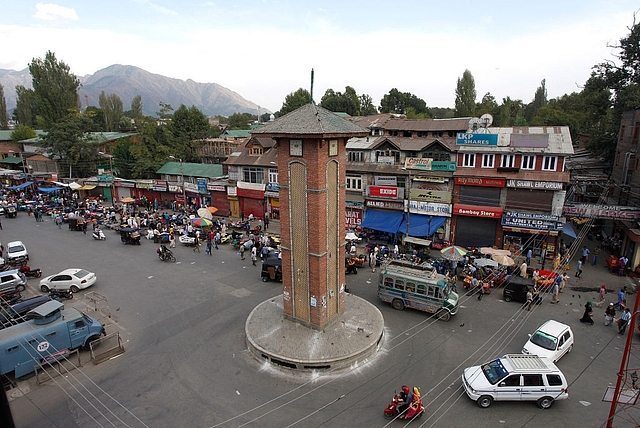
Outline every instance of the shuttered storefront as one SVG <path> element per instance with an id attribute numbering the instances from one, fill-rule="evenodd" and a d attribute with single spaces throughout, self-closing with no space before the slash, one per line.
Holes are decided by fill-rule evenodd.
<path id="1" fill-rule="evenodd" d="M 460 246 L 467 247 L 489 247 L 493 246 L 495 241 L 496 231 L 499 221 L 495 219 L 461 216 L 457 216 L 456 236 L 455 243 Z"/>
<path id="2" fill-rule="evenodd" d="M 554 191 L 545 191 L 525 189 L 519 189 L 509 188 L 507 190 L 506 203 L 506 209 L 514 211 L 530 211 L 547 213 L 551 212 L 554 193 Z"/>
<path id="3" fill-rule="evenodd" d="M 497 187 L 460 186 L 460 190 L 459 203 L 464 204 L 480 206 L 493 206 L 497 207 L 500 206 L 500 193 L 502 189 Z"/>

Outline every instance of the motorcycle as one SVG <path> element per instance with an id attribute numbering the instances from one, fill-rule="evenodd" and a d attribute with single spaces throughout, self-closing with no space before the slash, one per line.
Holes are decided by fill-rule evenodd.
<path id="1" fill-rule="evenodd" d="M 12 305 L 18 302 L 22 299 L 21 293 L 19 291 L 15 290 L 8 290 L 10 291 L 5 291 L 1 293 L 0 294 L 0 304 L 3 305 Z"/>
<path id="2" fill-rule="evenodd" d="M 41 278 L 42 273 L 40 268 L 31 269 L 29 265 L 24 265 L 18 270 L 22 273 L 27 277 Z"/>
<path id="3" fill-rule="evenodd" d="M 49 296 L 53 299 L 60 301 L 63 299 L 71 300 L 73 297 L 73 293 L 69 290 L 55 289 L 51 289 L 49 292 Z"/>
<path id="4" fill-rule="evenodd" d="M 425 410 L 418 387 L 413 387 L 413 398 L 412 402 L 403 414 L 400 413 L 399 408 L 402 405 L 400 395 L 401 394 L 395 393 L 391 403 L 384 409 L 384 416 L 389 419 L 397 418 L 410 420 L 411 419 L 417 419 L 421 418 Z"/>
<path id="5" fill-rule="evenodd" d="M 164 246 L 159 248 L 158 247 L 157 252 L 158 256 L 161 261 L 169 261 L 175 264 L 176 260 L 176 259 L 172 252 Z"/>
<path id="6" fill-rule="evenodd" d="M 101 229 L 97 229 L 93 231 L 92 236 L 95 240 L 106 240 L 106 237 L 104 233 Z"/>

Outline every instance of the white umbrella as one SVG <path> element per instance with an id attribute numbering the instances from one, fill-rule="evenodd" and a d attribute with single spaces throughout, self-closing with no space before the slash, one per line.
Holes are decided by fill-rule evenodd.
<path id="1" fill-rule="evenodd" d="M 512 266 L 516 263 L 515 262 L 511 257 L 502 255 L 497 256 L 493 255 L 495 256 L 492 256 L 493 260 L 494 260 L 501 265 L 506 266 Z"/>
<path id="2" fill-rule="evenodd" d="M 69 184 L 69 187 L 74 190 L 78 189 L 82 187 L 83 187 L 83 186 L 75 182 L 73 182 Z"/>
<path id="3" fill-rule="evenodd" d="M 345 240 L 352 241 L 360 241 L 361 239 L 353 232 L 348 232 L 345 237 Z"/>
<path id="4" fill-rule="evenodd" d="M 197 211 L 198 216 L 205 219 L 212 220 L 213 216 L 211 212 L 206 208 L 199 208 Z"/>
<path id="5" fill-rule="evenodd" d="M 484 247 L 480 248 L 480 254 L 486 254 L 494 256 L 501 256 L 499 255 L 511 256 L 511 252 L 508 250 L 499 249 L 495 249 L 490 247 Z"/>
<path id="6" fill-rule="evenodd" d="M 490 259 L 484 258 L 479 258 L 481 259 L 476 259 L 474 262 L 476 266 L 483 267 L 487 266 L 497 268 L 499 263 L 495 261 Z"/>

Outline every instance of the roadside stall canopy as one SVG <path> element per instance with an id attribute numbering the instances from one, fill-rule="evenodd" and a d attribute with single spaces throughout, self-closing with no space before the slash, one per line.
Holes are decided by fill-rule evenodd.
<path id="1" fill-rule="evenodd" d="M 0 163 L 5 164 L 7 164 L 18 165 L 23 163 L 23 158 L 19 157 L 11 156 L 9 156 L 5 158 L 0 160 Z"/>
<path id="2" fill-rule="evenodd" d="M 97 187 L 94 185 L 85 185 L 81 187 L 76 189 L 77 190 L 92 190 Z"/>
<path id="3" fill-rule="evenodd" d="M 33 184 L 33 182 L 31 181 L 27 181 L 27 182 L 14 186 L 8 186 L 7 189 L 14 190 L 19 190 L 29 186 Z"/>
<path id="4" fill-rule="evenodd" d="M 409 230 L 407 235 L 417 237 L 431 236 L 443 225 L 446 220 L 446 217 L 433 216 L 417 214 L 410 214 L 408 218 Z M 399 227 L 398 232 L 401 233 L 406 233 L 407 220 L 406 215 Z"/>
<path id="5" fill-rule="evenodd" d="M 62 190 L 62 187 L 38 187 L 38 189 L 40 192 L 49 193 L 56 191 Z"/>
<path id="6" fill-rule="evenodd" d="M 565 223 L 563 226 L 562 230 L 563 234 L 575 239 L 577 238 L 577 235 L 572 226 L 570 223 Z"/>
<path id="7" fill-rule="evenodd" d="M 366 212 L 366 216 L 361 225 L 361 227 L 394 234 L 398 232 L 400 226 L 403 220 L 404 214 L 403 212 L 393 211 L 384 211 L 372 209 L 368 209 Z"/>

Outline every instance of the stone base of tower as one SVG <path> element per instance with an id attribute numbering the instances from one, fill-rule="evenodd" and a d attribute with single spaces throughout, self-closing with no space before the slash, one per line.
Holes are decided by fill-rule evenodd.
<path id="1" fill-rule="evenodd" d="M 285 318 L 283 314 L 283 299 L 281 295 L 260 303 L 248 316 L 245 326 L 245 332 L 249 349 L 260 360 L 266 360 L 279 367 L 297 370 L 333 370 L 350 367 L 356 364 L 365 362 L 374 357 L 383 338 L 384 320 L 380 311 L 373 305 L 361 298 L 350 294 L 345 294 L 345 311 L 321 331 L 310 328 L 290 319 Z"/>

